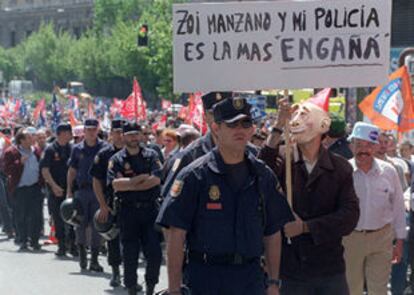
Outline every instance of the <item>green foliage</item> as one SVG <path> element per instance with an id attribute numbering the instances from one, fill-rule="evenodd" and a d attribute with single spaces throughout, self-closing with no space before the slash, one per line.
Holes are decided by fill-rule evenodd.
<path id="1" fill-rule="evenodd" d="M 97 95 L 106 95 L 124 97 L 130 92 L 133 76 L 137 78 L 146 96 L 154 98 L 161 96 L 169 99 L 173 98 L 172 40 L 172 3 L 187 2 L 183 0 L 95 0 L 95 9 L 94 26 L 79 39 L 77 39 L 65 32 L 56 32 L 52 24 L 45 24 L 36 32 L 16 47 L 9 49 L 0 48 L 0 69 L 4 74 L 6 80 L 16 78 L 32 80 L 37 88 L 42 90 L 51 91 L 54 83 L 63 87 L 67 81 L 79 80 L 83 82 L 87 88 Z M 148 24 L 149 45 L 145 47 L 137 47 L 138 30 L 142 24 Z"/>

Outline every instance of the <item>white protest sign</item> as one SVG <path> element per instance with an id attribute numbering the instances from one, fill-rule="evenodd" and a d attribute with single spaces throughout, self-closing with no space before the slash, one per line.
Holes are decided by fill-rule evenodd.
<path id="1" fill-rule="evenodd" d="M 344 1 L 304 1 L 246 2 L 187 4 L 177 4 L 173 6 L 174 62 L 174 92 L 253 90 L 258 89 L 290 88 L 361 87 L 380 85 L 387 81 L 387 74 L 389 66 L 391 18 L 391 0 L 346 0 Z"/>

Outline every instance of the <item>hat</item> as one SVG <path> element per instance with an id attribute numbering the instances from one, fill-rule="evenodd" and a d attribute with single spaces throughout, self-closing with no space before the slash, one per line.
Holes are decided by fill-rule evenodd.
<path id="1" fill-rule="evenodd" d="M 134 122 L 125 122 L 123 125 L 123 131 L 124 135 L 135 133 L 137 133 L 141 131 L 141 126 Z"/>
<path id="2" fill-rule="evenodd" d="M 84 128 L 97 128 L 99 124 L 98 120 L 91 118 L 87 119 L 86 119 L 84 123 Z"/>
<path id="3" fill-rule="evenodd" d="M 223 121 L 229 123 L 237 121 L 244 118 L 251 118 L 251 114 L 250 112 L 251 108 L 250 104 L 247 103 L 246 99 L 240 97 L 236 97 L 231 99 L 226 99 L 214 105 L 213 111 L 214 117 L 214 121 L 218 123 L 223 122 Z"/>
<path id="4" fill-rule="evenodd" d="M 331 90 L 331 88 L 325 88 L 317 93 L 317 94 L 305 101 L 305 102 L 313 104 L 317 106 L 326 112 L 329 112 L 329 101 Z"/>
<path id="5" fill-rule="evenodd" d="M 70 124 L 66 123 L 62 123 L 58 125 L 56 129 L 56 133 L 64 132 L 67 131 L 72 132 L 72 128 Z"/>
<path id="6" fill-rule="evenodd" d="M 211 110 L 215 104 L 227 98 L 231 98 L 232 96 L 232 92 L 209 92 L 211 93 L 204 94 L 202 97 L 202 99 L 204 111 Z"/>
<path id="7" fill-rule="evenodd" d="M 123 120 L 116 119 L 111 121 L 111 130 L 121 130 L 122 132 L 123 128 L 124 122 Z"/>
<path id="8" fill-rule="evenodd" d="M 354 138 L 363 140 L 368 141 L 372 143 L 379 144 L 378 138 L 380 133 L 380 129 L 376 126 L 368 123 L 362 122 L 357 122 L 354 127 L 352 133 L 348 138 L 349 141 L 353 139 Z"/>
<path id="9" fill-rule="evenodd" d="M 31 126 L 30 126 L 26 128 L 25 131 L 27 134 L 31 134 L 32 135 L 36 134 L 37 130 L 35 127 Z"/>
<path id="10" fill-rule="evenodd" d="M 330 129 L 327 135 L 333 138 L 337 138 L 345 136 L 346 132 L 346 123 L 343 117 L 342 117 L 335 113 L 330 113 L 330 117 L 331 121 Z"/>

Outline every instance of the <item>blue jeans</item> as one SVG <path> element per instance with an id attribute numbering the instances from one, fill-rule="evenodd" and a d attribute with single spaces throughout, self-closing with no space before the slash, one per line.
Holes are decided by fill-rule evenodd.
<path id="1" fill-rule="evenodd" d="M 391 290 L 393 295 L 403 295 L 403 293 L 407 285 L 407 280 L 408 258 L 408 240 L 404 241 L 403 252 L 403 256 L 401 261 L 399 264 L 395 264 L 392 266 L 391 279 Z"/>

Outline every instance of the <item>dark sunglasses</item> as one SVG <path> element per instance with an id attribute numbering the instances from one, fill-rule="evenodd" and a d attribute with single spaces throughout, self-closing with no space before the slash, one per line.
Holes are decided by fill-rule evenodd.
<path id="1" fill-rule="evenodd" d="M 225 122 L 225 125 L 229 128 L 233 129 L 236 128 L 240 124 L 242 128 L 247 129 L 252 127 L 253 125 L 253 121 L 250 119 L 242 119 L 244 120 L 240 120 L 233 122 L 229 123 Z"/>

